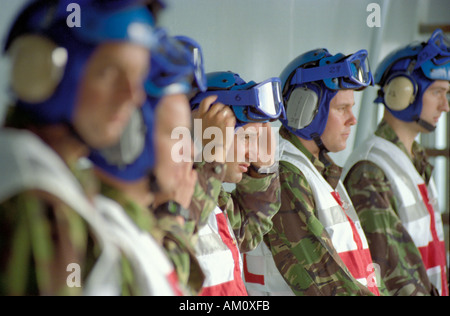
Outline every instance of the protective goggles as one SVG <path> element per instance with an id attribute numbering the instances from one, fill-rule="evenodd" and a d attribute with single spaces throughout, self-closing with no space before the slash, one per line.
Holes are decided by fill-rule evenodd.
<path id="1" fill-rule="evenodd" d="M 319 63 L 319 66 L 310 68 L 298 68 L 293 76 L 291 80 L 291 85 L 299 85 L 304 83 L 322 80 L 325 83 L 326 87 L 332 90 L 347 89 L 359 90 L 363 89 L 369 85 L 373 85 L 374 82 L 367 57 L 369 53 L 365 50 L 361 50 L 348 56 L 338 54 L 334 56 L 322 58 Z"/>
<path id="2" fill-rule="evenodd" d="M 185 36 L 176 36 L 175 38 L 181 43 L 183 44 L 185 48 L 191 52 L 192 61 L 194 66 L 194 77 L 195 81 L 194 83 L 198 88 L 201 92 L 205 92 L 207 89 L 207 80 L 204 69 L 203 54 L 200 46 L 197 42 L 190 38 Z"/>
<path id="3" fill-rule="evenodd" d="M 433 80 L 450 80 L 450 39 L 444 35 L 440 29 L 436 29 L 433 33 L 426 45 L 418 55 L 417 60 L 416 68 L 421 67 L 426 77 Z"/>
<path id="4" fill-rule="evenodd" d="M 285 110 L 282 102 L 281 87 L 281 82 L 279 78 L 271 78 L 244 90 L 222 90 L 208 91 L 197 95 L 190 103 L 197 104 L 206 97 L 213 95 L 218 96 L 216 101 L 230 106 L 236 116 L 237 120 L 243 123 L 268 122 L 277 120 L 285 117 Z"/>
<path id="5" fill-rule="evenodd" d="M 164 29 L 157 29 L 156 32 L 159 43 L 157 49 L 152 50 L 151 61 L 151 69 L 148 79 L 145 84 L 146 91 L 149 96 L 158 98 L 168 94 L 179 93 L 188 94 L 192 89 L 192 82 L 195 75 L 196 67 L 193 62 L 191 53 L 187 47 L 181 42 L 175 38 L 169 37 Z"/>

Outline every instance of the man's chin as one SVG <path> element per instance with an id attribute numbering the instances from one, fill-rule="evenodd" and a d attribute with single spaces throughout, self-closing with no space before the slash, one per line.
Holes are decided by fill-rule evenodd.
<path id="1" fill-rule="evenodd" d="M 116 145 L 120 140 L 120 134 L 117 133 L 117 130 L 115 130 L 105 134 L 103 137 L 103 143 L 107 145 L 105 146 L 108 147 Z"/>
<path id="2" fill-rule="evenodd" d="M 338 146 L 334 145 L 336 146 L 331 147 L 331 146 L 326 148 L 329 150 L 329 152 L 333 153 L 337 153 L 342 151 L 346 149 L 347 147 L 347 145 L 345 141 L 344 143 Z"/>

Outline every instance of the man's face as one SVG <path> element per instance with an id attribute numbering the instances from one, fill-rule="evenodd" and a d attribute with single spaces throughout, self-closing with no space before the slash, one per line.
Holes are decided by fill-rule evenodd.
<path id="1" fill-rule="evenodd" d="M 172 151 L 176 144 L 181 141 L 177 138 L 171 136 L 174 129 L 182 127 L 191 128 L 191 112 L 189 102 L 185 94 L 177 94 L 167 96 L 162 98 L 159 103 L 156 110 L 155 121 L 156 126 L 155 135 L 155 141 L 157 157 L 155 168 L 155 174 L 162 191 L 169 192 L 173 191 L 179 184 L 179 182 L 186 163 L 192 165 L 192 161 L 188 162 L 183 161 L 177 162 L 172 156 Z M 193 143 L 190 137 L 189 140 L 183 139 L 183 141 L 188 141 L 190 144 L 185 144 L 179 149 L 190 148 L 193 152 Z M 180 157 L 186 153 L 179 152 Z"/>
<path id="2" fill-rule="evenodd" d="M 337 94 L 333 98 L 330 103 L 330 106 L 327 124 L 325 129 L 321 137 L 322 140 L 327 149 L 331 152 L 338 152 L 344 150 L 347 144 L 347 140 L 351 131 L 351 126 L 355 125 L 357 121 L 352 111 L 354 104 L 354 90 L 339 90 Z"/>
<path id="3" fill-rule="evenodd" d="M 239 183 L 242 179 L 242 174 L 248 171 L 251 162 L 255 162 L 257 160 L 258 146 L 258 140 L 263 124 L 261 123 L 250 123 L 243 126 L 234 134 L 233 151 L 230 150 L 228 154 L 226 163 L 227 167 L 224 181 L 230 183 Z"/>
<path id="4" fill-rule="evenodd" d="M 144 102 L 145 94 L 143 88 L 143 82 L 149 70 L 150 53 L 146 48 L 129 43 L 105 43 L 98 47 L 88 61 L 82 77 L 74 118 L 74 127 L 83 139 L 94 148 L 99 149 L 113 145 L 118 141 L 134 110 Z"/>
<path id="5" fill-rule="evenodd" d="M 423 105 L 421 115 L 421 119 L 435 126 L 439 120 L 440 117 L 443 112 L 449 112 L 449 104 L 447 98 L 447 94 L 449 91 L 449 82 L 442 80 L 436 80 L 428 87 L 423 96 Z M 429 132 L 424 129 L 422 127 L 420 132 Z"/>

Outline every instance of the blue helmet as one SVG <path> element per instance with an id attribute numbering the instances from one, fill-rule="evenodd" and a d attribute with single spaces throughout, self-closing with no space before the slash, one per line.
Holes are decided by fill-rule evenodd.
<path id="1" fill-rule="evenodd" d="M 373 85 L 373 78 L 367 59 L 368 54 L 366 50 L 361 50 L 353 54 L 347 55 L 340 53 L 333 55 L 329 53 L 327 49 L 323 48 L 309 51 L 300 55 L 288 64 L 280 75 L 284 103 L 286 107 L 286 118 L 280 120 L 287 129 L 294 134 L 308 140 L 315 139 L 319 141 L 327 123 L 330 102 L 340 89 L 347 89 L 360 90 L 364 89 L 369 85 Z"/>
<path id="2" fill-rule="evenodd" d="M 428 41 L 423 43 L 416 42 L 400 48 L 392 52 L 383 59 L 380 63 L 375 74 L 375 82 L 381 87 L 374 102 L 383 103 L 390 112 L 397 118 L 404 121 L 409 122 L 415 121 L 430 130 L 434 130 L 434 126 L 420 119 L 420 115 L 422 110 L 422 101 L 423 95 L 427 88 L 432 84 L 434 80 L 445 80 L 450 81 L 450 40 L 444 36 L 443 31 L 437 28 L 433 33 Z"/>
<path id="3" fill-rule="evenodd" d="M 217 95 L 217 102 L 220 102 L 231 107 L 236 117 L 236 127 L 242 126 L 249 123 L 274 121 L 285 115 L 284 107 L 281 96 L 281 83 L 279 78 L 270 78 L 260 83 L 252 81 L 246 83 L 237 73 L 229 72 L 213 72 L 206 75 L 207 81 L 207 91 L 199 93 L 190 101 L 192 108 L 196 108 L 205 97 L 212 95 Z"/>
<path id="4" fill-rule="evenodd" d="M 97 46 L 104 42 L 111 41 L 123 41 L 135 43 L 152 50 L 157 46 L 157 41 L 154 35 L 154 18 L 146 6 L 139 0 L 83 0 L 78 2 L 82 11 L 80 18 L 81 27 L 69 27 L 67 21 L 68 16 L 67 7 L 72 2 L 68 0 L 35 0 L 28 3 L 20 14 L 11 28 L 5 46 L 3 50 L 12 56 L 12 79 L 11 85 L 17 99 L 17 106 L 32 115 L 35 121 L 42 124 L 66 123 L 71 125 L 75 106 L 77 90 L 86 64 L 90 56 Z M 16 62 L 19 58 L 27 60 L 25 71 L 17 71 L 20 63 Z M 37 80 L 32 73 L 39 73 L 41 77 Z M 42 71 L 43 65 L 48 67 Z M 47 76 L 42 81 L 42 75 Z"/>
<path id="5" fill-rule="evenodd" d="M 146 92 L 150 97 L 158 99 L 165 95 L 177 93 L 187 94 L 191 92 L 193 88 L 193 82 L 197 65 L 195 65 L 192 57 L 191 48 L 177 38 L 168 36 L 164 29 L 158 29 L 157 32 L 159 43 L 159 50 L 151 56 L 151 68 L 150 73 L 145 83 L 145 88 Z"/>
<path id="6" fill-rule="evenodd" d="M 168 94 L 179 93 L 194 95 L 199 91 L 204 92 L 207 88 L 202 51 L 200 46 L 194 39 L 184 36 L 176 36 L 172 38 L 164 35 L 160 37 L 160 46 L 170 53 L 167 58 L 157 58 L 152 55 L 152 66 L 149 77 L 145 85 L 145 89 L 148 95 L 154 98 L 159 98 L 164 95 Z"/>

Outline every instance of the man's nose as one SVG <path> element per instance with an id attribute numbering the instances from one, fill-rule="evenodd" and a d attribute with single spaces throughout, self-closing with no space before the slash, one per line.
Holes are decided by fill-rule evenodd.
<path id="1" fill-rule="evenodd" d="M 128 78 L 124 78 L 121 85 L 119 92 L 121 97 L 124 102 L 128 102 L 136 105 L 137 106 L 142 106 L 145 100 L 145 93 L 144 89 L 143 82 L 135 82 L 131 80 Z"/>

